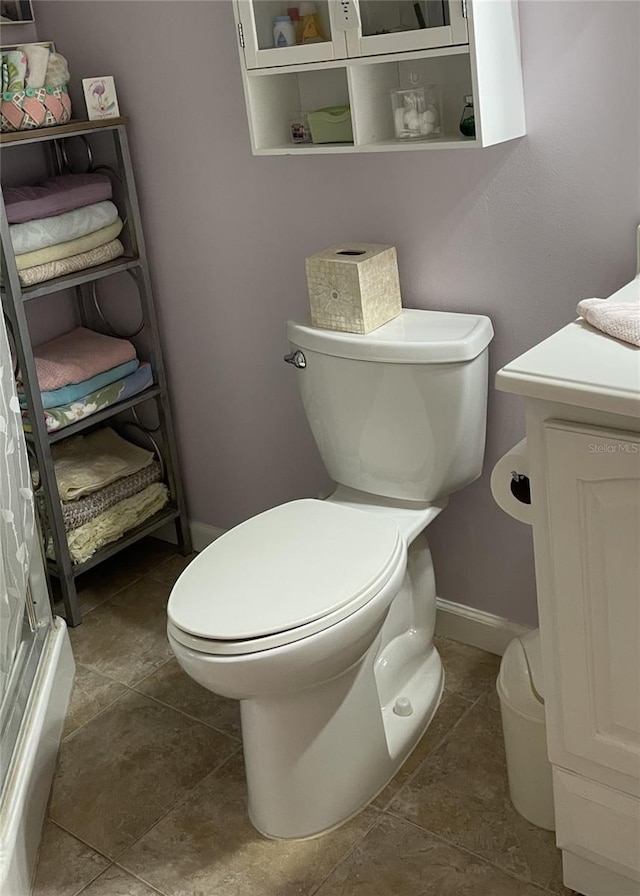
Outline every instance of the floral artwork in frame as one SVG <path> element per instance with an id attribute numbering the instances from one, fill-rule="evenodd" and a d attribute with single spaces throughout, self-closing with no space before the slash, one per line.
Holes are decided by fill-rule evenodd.
<path id="1" fill-rule="evenodd" d="M 84 79 L 82 80 L 89 121 L 94 120 L 120 117 L 120 114 L 113 76 L 104 76 Z"/>

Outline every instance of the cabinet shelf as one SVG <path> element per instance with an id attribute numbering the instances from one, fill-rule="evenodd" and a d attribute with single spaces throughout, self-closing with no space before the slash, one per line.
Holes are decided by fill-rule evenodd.
<path id="1" fill-rule="evenodd" d="M 26 301 L 72 288 L 139 267 L 141 263 L 140 258 L 129 258 L 121 256 L 116 259 L 97 266 L 57 278 L 30 287 L 24 286 L 21 291 L 23 301 Z M 3 297 L 6 293 L 4 286 L 1 291 Z"/>
<path id="2" fill-rule="evenodd" d="M 477 148 L 479 144 L 476 140 L 453 134 L 446 134 L 442 136 L 427 140 L 400 141 L 391 139 L 369 144 L 326 144 L 322 145 L 304 144 L 297 145 L 291 144 L 284 144 L 280 146 L 273 146 L 266 149 L 256 150 L 255 155 L 295 155 L 330 154 L 356 152 L 360 153 L 385 152 L 391 150 L 400 152 L 451 149 L 470 149 Z"/>
<path id="3" fill-rule="evenodd" d="M 73 121 L 61 126 L 1 135 L 2 153 L 26 144 L 40 143 L 47 152 L 50 170 L 57 175 L 73 172 L 64 141 L 75 136 L 83 139 L 89 164 L 82 170 L 111 172 L 114 176 L 113 200 L 126 224 L 125 255 L 106 263 L 31 286 L 24 286 L 20 283 L 4 201 L 0 202 L 0 230 L 3 268 L 2 308 L 12 335 L 17 364 L 21 370 L 32 432 L 25 434 L 31 457 L 38 471 L 42 530 L 52 544 L 56 559 L 47 561 L 49 572 L 60 580 L 67 624 L 73 626 L 82 622 L 75 582 L 77 576 L 167 523 L 173 522 L 179 547 L 185 555 L 192 552 L 184 498 L 178 466 L 174 432 L 145 249 L 142 225 L 124 118 L 100 121 Z M 30 299 L 71 290 L 75 299 L 76 322 L 99 332 L 109 331 L 92 287 L 97 282 L 125 272 L 131 272 L 140 304 L 141 322 L 136 334 L 129 337 L 139 357 L 150 361 L 154 382 L 147 389 L 52 432 L 47 431 L 27 317 Z M 51 448 L 56 443 L 134 410 L 150 400 L 155 402 L 154 415 L 158 423 L 148 428 L 134 415 L 134 419 L 161 458 L 170 503 L 151 518 L 94 554 L 84 563 L 75 565 L 71 559 Z M 128 310 L 115 291 L 111 295 L 114 313 L 121 307 L 125 318 Z"/>
<path id="4" fill-rule="evenodd" d="M 119 117 L 117 118 L 92 121 L 88 120 L 73 120 L 63 125 L 0 134 L 0 145 L 11 144 L 24 144 L 62 139 L 77 136 L 87 136 L 93 133 L 112 130 L 125 125 L 128 121 L 128 117 Z"/>

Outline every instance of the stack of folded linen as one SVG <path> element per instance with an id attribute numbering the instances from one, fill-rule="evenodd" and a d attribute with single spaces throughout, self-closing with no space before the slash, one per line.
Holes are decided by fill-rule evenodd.
<path id="1" fill-rule="evenodd" d="M 71 559 L 76 564 L 85 562 L 99 549 L 123 536 L 128 531 L 144 522 L 165 506 L 169 499 L 167 486 L 161 482 L 162 470 L 153 453 L 126 441 L 111 428 L 101 428 L 87 435 L 78 435 L 52 446 L 52 454 Z M 53 545 L 50 539 L 46 555 L 54 557 Z"/>
<path id="2" fill-rule="evenodd" d="M 11 239 L 20 281 L 23 285 L 28 286 L 101 264 L 121 256 L 125 250 L 118 237 L 123 227 L 117 208 L 111 200 L 112 188 L 110 178 L 98 173 L 59 175 L 36 186 L 8 187 L 3 192 Z"/>
<path id="3" fill-rule="evenodd" d="M 153 381 L 151 364 L 137 360 L 135 346 L 128 340 L 105 335 L 83 327 L 78 327 L 72 331 L 34 348 L 34 359 L 47 430 L 55 431 L 140 392 L 149 387 Z M 22 409 L 23 426 L 26 432 L 32 432 L 32 423 L 20 375 L 18 381 L 18 395 Z"/>

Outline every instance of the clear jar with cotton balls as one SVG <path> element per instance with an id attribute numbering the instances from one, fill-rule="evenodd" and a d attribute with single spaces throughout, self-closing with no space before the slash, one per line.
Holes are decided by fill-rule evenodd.
<path id="1" fill-rule="evenodd" d="M 395 136 L 396 140 L 420 140 L 437 138 L 442 135 L 442 111 L 439 85 L 429 84 L 403 89 L 391 90 L 391 96 Z"/>

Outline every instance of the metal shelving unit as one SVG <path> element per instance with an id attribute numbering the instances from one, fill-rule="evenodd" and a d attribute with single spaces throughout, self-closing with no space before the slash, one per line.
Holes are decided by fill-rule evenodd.
<path id="1" fill-rule="evenodd" d="M 0 201 L 0 236 L 2 281 L 1 296 L 3 312 L 14 344 L 17 364 L 22 373 L 32 432 L 25 434 L 27 445 L 39 473 L 38 491 L 42 494 L 44 506 L 43 530 L 52 540 L 55 560 L 48 560 L 49 573 L 60 580 L 67 622 L 72 627 L 82 622 L 75 584 L 77 576 L 168 523 L 174 523 L 179 549 L 186 555 L 191 549 L 184 497 L 178 469 L 174 434 L 136 189 L 127 137 L 125 117 L 99 121 L 74 121 L 62 126 L 0 135 L 0 145 L 4 153 L 26 144 L 44 143 L 51 174 L 60 174 L 73 170 L 68 160 L 71 139 L 79 138 L 88 158 L 89 170 L 98 170 L 112 175 L 118 196 L 114 198 L 126 227 L 120 237 L 125 243 L 125 256 L 104 264 L 29 287 L 21 286 L 14 256 L 4 202 Z M 107 421 L 117 429 L 135 427 L 140 440 L 151 444 L 160 456 L 170 496 L 170 503 L 151 518 L 97 552 L 85 563 L 73 564 L 69 553 L 51 451 L 52 444 Z M 66 290 L 74 290 L 80 324 L 95 330 L 132 339 L 140 335 L 145 341 L 145 359 L 152 363 L 153 385 L 141 393 L 51 433 L 47 431 L 27 321 L 26 307 L 30 300 Z M 129 274 L 137 289 L 141 312 L 140 325 L 134 334 L 120 333 L 107 321 L 100 308 L 95 290 L 98 281 L 124 273 Z M 154 406 L 152 423 L 143 422 L 142 416 L 150 405 Z"/>

